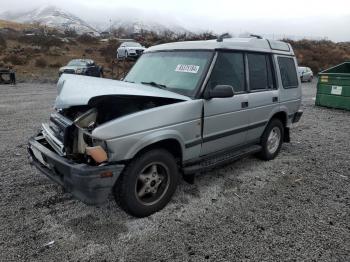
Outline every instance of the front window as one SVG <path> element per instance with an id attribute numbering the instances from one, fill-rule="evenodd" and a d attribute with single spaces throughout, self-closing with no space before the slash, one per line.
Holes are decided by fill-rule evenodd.
<path id="1" fill-rule="evenodd" d="M 218 85 L 228 85 L 232 86 L 235 92 L 241 92 L 245 91 L 245 72 L 244 57 L 243 53 L 235 52 L 220 52 L 218 55 L 215 66 L 211 74 L 208 84 L 209 88 L 212 89 Z"/>
<path id="2" fill-rule="evenodd" d="M 141 45 L 139 43 L 135 42 L 126 42 L 125 41 L 124 46 L 129 47 L 141 47 Z"/>
<path id="3" fill-rule="evenodd" d="M 145 84 L 151 85 L 184 95 L 192 97 L 194 96 L 204 74 L 211 60 L 213 52 L 205 51 L 168 51 L 164 52 L 144 53 L 125 78 L 125 81 L 129 82 Z"/>
<path id="4" fill-rule="evenodd" d="M 86 66 L 86 62 L 81 60 L 71 60 L 68 64 L 68 66 Z"/>

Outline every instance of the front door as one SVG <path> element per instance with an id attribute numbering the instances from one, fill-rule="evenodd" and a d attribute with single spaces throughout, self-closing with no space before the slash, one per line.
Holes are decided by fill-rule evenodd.
<path id="1" fill-rule="evenodd" d="M 216 62 L 208 82 L 206 88 L 213 88 L 217 85 L 230 85 L 234 88 L 235 96 L 228 98 L 215 98 L 204 101 L 204 114 L 203 137 L 203 142 L 201 154 L 202 156 L 222 150 L 233 148 L 245 144 L 246 140 L 247 128 L 249 121 L 248 112 L 246 111 L 248 104 L 248 96 L 246 92 L 245 63 L 244 54 L 239 52 L 219 52 L 217 58 Z"/>

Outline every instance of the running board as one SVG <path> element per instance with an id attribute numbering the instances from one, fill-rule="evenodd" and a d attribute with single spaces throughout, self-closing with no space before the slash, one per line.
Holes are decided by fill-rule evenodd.
<path id="1" fill-rule="evenodd" d="M 262 146 L 260 145 L 252 145 L 252 146 L 230 152 L 217 156 L 216 156 L 209 158 L 204 159 L 201 161 L 189 166 L 183 167 L 183 171 L 185 175 L 190 174 L 198 173 L 200 172 L 207 171 L 216 167 L 221 166 L 242 158 L 249 155 L 260 152 L 262 150 Z"/>

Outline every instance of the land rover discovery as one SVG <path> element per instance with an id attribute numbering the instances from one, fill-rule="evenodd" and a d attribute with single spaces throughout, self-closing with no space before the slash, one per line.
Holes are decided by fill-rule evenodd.
<path id="1" fill-rule="evenodd" d="M 64 74 L 58 81 L 58 95 L 55 102 L 55 112 L 51 115 L 49 123 L 44 123 L 39 133 L 30 139 L 28 149 L 33 165 L 50 178 L 60 184 L 77 198 L 88 204 L 102 204 L 112 192 L 118 204 L 129 214 L 139 217 L 147 216 L 163 208 L 170 200 L 182 175 L 186 178 L 253 153 L 265 160 L 272 160 L 278 155 L 283 142 L 289 142 L 290 124 L 299 121 L 302 114 L 300 80 L 297 74 L 297 63 L 291 46 L 287 43 L 252 37 L 170 43 L 156 46 L 147 49 L 124 79 L 120 81 Z"/>

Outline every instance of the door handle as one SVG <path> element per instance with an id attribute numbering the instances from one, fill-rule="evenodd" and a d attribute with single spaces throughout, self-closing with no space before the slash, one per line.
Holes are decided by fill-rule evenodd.
<path id="1" fill-rule="evenodd" d="M 272 102 L 278 102 L 278 97 L 272 97 Z"/>
<path id="2" fill-rule="evenodd" d="M 246 102 L 242 102 L 241 105 L 242 108 L 247 108 L 249 105 L 248 101 L 244 101 Z"/>

